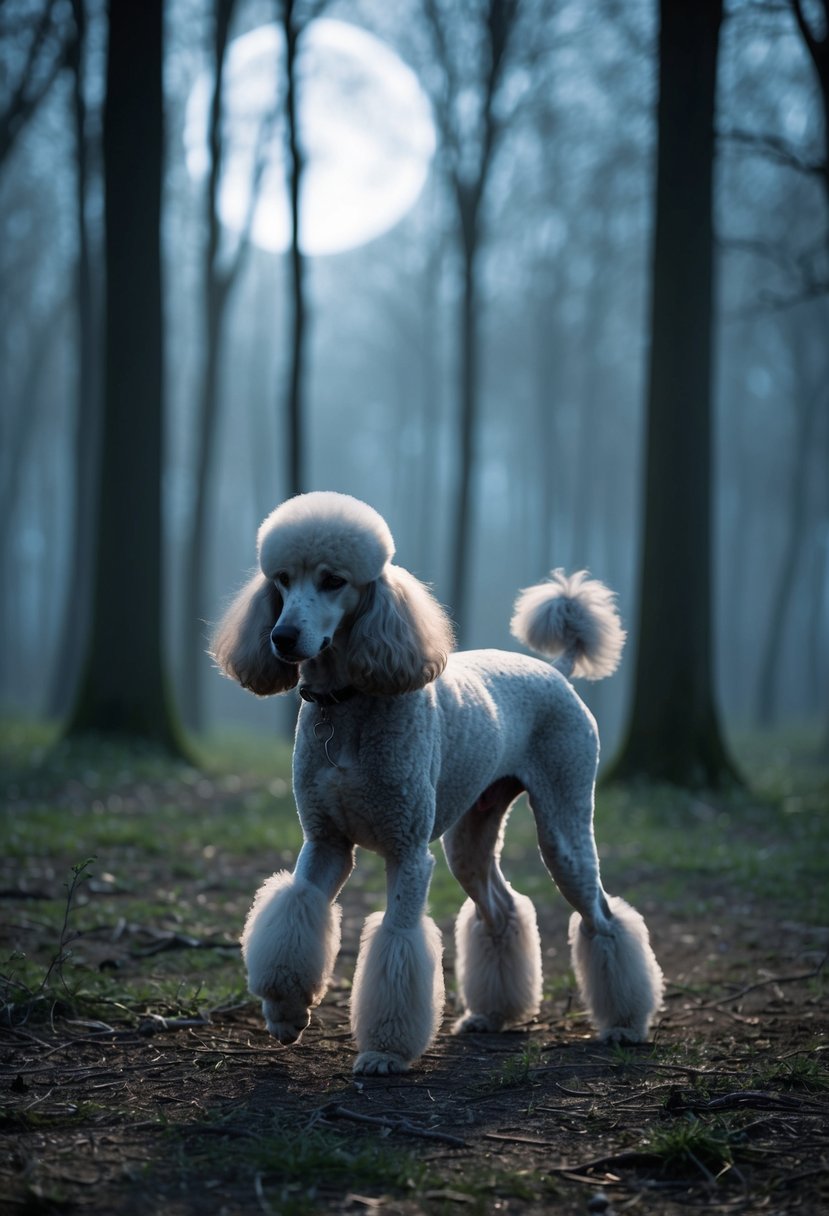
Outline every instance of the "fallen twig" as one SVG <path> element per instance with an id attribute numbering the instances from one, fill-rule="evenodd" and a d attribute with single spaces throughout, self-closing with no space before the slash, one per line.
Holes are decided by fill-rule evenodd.
<path id="1" fill-rule="evenodd" d="M 157 1014 L 151 1014 L 140 1022 L 137 1030 L 139 1034 L 147 1036 L 159 1033 L 210 1025 L 211 1021 L 209 1016 L 200 1015 L 195 1017 L 166 1018 Z"/>
<path id="2" fill-rule="evenodd" d="M 334 1102 L 322 1107 L 318 1113 L 323 1117 L 335 1119 L 340 1118 L 380 1127 L 400 1133 L 436 1141 L 458 1147 L 467 1148 L 466 1141 L 450 1134 L 423 1128 L 404 1118 L 367 1115 L 347 1109 L 338 1103 Z"/>
<path id="3" fill-rule="evenodd" d="M 773 976 L 746 986 L 736 992 L 714 1000 L 699 1004 L 696 1009 L 707 1009 L 738 1000 L 750 993 L 771 985 L 806 981 L 818 977 L 827 962 L 827 955 L 824 955 L 817 967 L 808 972 L 785 976 Z"/>
<path id="4" fill-rule="evenodd" d="M 684 1100 L 680 1094 L 674 1094 L 668 1099 L 667 1108 L 672 1111 L 710 1111 L 743 1107 L 774 1110 L 801 1111 L 805 1113 L 822 1113 L 822 1108 L 805 1103 L 802 1099 L 789 1095 L 771 1093 L 763 1091 L 745 1090 L 721 1095 L 708 1099 Z"/>
<path id="5" fill-rule="evenodd" d="M 144 928 L 142 932 L 149 933 L 154 939 L 149 945 L 136 947 L 129 952 L 132 957 L 149 957 L 165 951 L 181 949 L 238 949 L 238 945 L 220 934 L 211 939 L 203 939 L 179 932 L 157 931 Z"/>

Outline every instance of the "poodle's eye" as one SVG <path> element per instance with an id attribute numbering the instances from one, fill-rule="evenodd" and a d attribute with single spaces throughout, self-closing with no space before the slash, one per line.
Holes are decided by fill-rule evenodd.
<path id="1" fill-rule="evenodd" d="M 286 571 L 279 571 L 276 575 L 274 580 L 276 584 L 287 590 L 290 586 L 290 577 Z"/>
<path id="2" fill-rule="evenodd" d="M 328 592 L 337 591 L 346 585 L 346 579 L 331 573 L 325 573 L 320 580 L 320 590 Z"/>

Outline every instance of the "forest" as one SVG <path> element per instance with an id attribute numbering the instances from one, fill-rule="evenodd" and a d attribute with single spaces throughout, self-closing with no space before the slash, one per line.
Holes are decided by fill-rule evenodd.
<path id="1" fill-rule="evenodd" d="M 0 141 L 2 478 L 0 618 L 4 640 L 0 700 L 5 712 L 160 737 L 225 728 L 290 732 L 290 711 L 273 712 L 218 678 L 208 654 L 211 627 L 255 560 L 255 528 L 276 503 L 304 489 L 338 489 L 370 502 L 389 520 L 401 562 L 432 585 L 455 619 L 460 647 L 513 646 L 507 627 L 515 593 L 557 567 L 586 568 L 616 590 L 630 642 L 618 677 L 584 693 L 602 722 L 605 761 L 618 752 L 644 774 L 716 784 L 729 767 L 727 736 L 759 727 L 809 722 L 826 736 L 829 665 L 829 489 L 827 31 L 823 4 L 782 0 L 707 3 L 660 24 L 654 4 L 556 0 L 382 3 L 331 0 L 123 3 L 109 16 L 96 0 L 5 0 L 0 9 Z M 647 750 L 677 753 L 662 774 Z"/>
<path id="2" fill-rule="evenodd" d="M 829 1210 L 826 821 L 829 775 L 829 0 L 0 0 L 0 1214 L 501 1216 L 809 1216 Z M 279 503 L 314 490 L 351 495 L 381 512 L 394 536 L 397 583 L 430 604 L 429 687 L 406 685 L 405 665 L 306 697 L 291 759 L 299 696 L 251 696 L 216 668 L 266 695 L 294 687 L 297 664 L 335 671 L 345 651 L 391 601 L 391 566 L 350 582 L 325 569 L 340 615 L 311 656 L 249 608 L 287 601 L 292 572 L 257 569 L 257 528 Z M 599 593 L 603 659 L 627 638 L 613 679 L 576 682 L 602 733 L 598 786 L 594 726 L 559 671 L 519 656 L 452 657 L 442 610 L 404 571 L 427 583 L 453 620 L 458 648 L 520 649 L 509 628 L 516 595 L 558 571 L 588 571 L 616 594 Z M 445 675 L 476 666 L 495 675 L 466 700 Z M 273 678 L 245 679 L 252 649 Z"/>

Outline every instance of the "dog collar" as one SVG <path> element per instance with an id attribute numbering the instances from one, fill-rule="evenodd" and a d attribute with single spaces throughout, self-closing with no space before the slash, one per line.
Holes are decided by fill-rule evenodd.
<path id="1" fill-rule="evenodd" d="M 359 690 L 352 685 L 346 686 L 329 693 L 316 692 L 308 684 L 300 684 L 298 690 L 303 700 L 317 705 L 321 707 L 331 707 L 347 701 L 357 694 Z"/>

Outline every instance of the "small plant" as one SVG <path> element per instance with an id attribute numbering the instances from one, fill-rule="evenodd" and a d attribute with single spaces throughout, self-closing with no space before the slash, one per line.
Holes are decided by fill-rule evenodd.
<path id="1" fill-rule="evenodd" d="M 82 884 L 91 877 L 88 870 L 97 858 L 91 857 L 71 867 L 71 880 L 66 884 L 67 892 L 57 946 L 36 988 L 16 977 L 13 966 L 1 977 L 4 1002 L 3 1015 L 7 1022 L 28 1017 L 37 1006 L 51 1000 L 53 1005 L 62 995 L 71 1005 L 76 995 L 69 987 L 64 974 L 64 966 L 72 957 L 69 946 L 77 935 L 70 927 L 70 920 L 77 893 Z M 7 961 L 12 965 L 25 960 L 26 955 L 16 950 Z"/>
<path id="2" fill-rule="evenodd" d="M 315 1125 L 314 1118 L 301 1127 L 285 1119 L 276 1119 L 263 1129 L 247 1125 L 243 1108 L 236 1108 L 225 1119 L 205 1124 L 212 1130 L 209 1158 L 212 1167 L 225 1154 L 235 1170 L 246 1169 L 253 1171 L 261 1210 L 293 1216 L 320 1211 L 316 1201 L 320 1188 L 378 1189 L 409 1193 L 427 1186 L 431 1181 L 425 1165 L 413 1154 L 392 1144 L 383 1138 L 369 1137 L 357 1141 L 327 1127 Z M 195 1146 L 193 1135 L 199 1131 L 198 1126 L 170 1129 L 183 1145 L 182 1168 L 189 1173 L 207 1158 Z M 227 1126 L 229 1139 L 223 1147 L 214 1137 L 221 1132 L 223 1123 Z"/>
<path id="3" fill-rule="evenodd" d="M 645 1144 L 645 1150 L 654 1157 L 661 1159 L 664 1170 L 675 1173 L 686 1173 L 691 1168 L 702 1173 L 709 1178 L 720 1173 L 732 1164 L 735 1134 L 724 1122 L 706 1123 L 691 1114 L 668 1127 L 655 1129 L 648 1137 Z"/>
<path id="4" fill-rule="evenodd" d="M 640 1052 L 636 1048 L 624 1043 L 618 1042 L 614 1042 L 611 1046 L 611 1051 L 612 1063 L 618 1067 L 627 1067 L 640 1062 L 642 1057 Z"/>
<path id="5" fill-rule="evenodd" d="M 528 1083 L 532 1078 L 533 1071 L 539 1066 L 541 1058 L 541 1049 L 536 1043 L 529 1043 L 522 1050 L 507 1057 L 495 1079 L 493 1089 L 515 1088 Z"/>
<path id="6" fill-rule="evenodd" d="M 787 1089 L 817 1092 L 829 1089 L 829 1069 L 824 1059 L 819 1055 L 803 1052 L 799 1052 L 794 1055 L 777 1060 L 757 1073 L 758 1080 L 764 1083 L 772 1083 Z"/>
<path id="7" fill-rule="evenodd" d="M 50 962 L 39 988 L 39 993 L 44 993 L 49 989 L 53 973 L 67 997 L 71 1000 L 72 995 L 66 983 L 63 972 L 63 966 L 71 957 L 71 952 L 68 948 L 70 942 L 76 938 L 77 934 L 69 929 L 69 922 L 75 897 L 80 886 L 92 876 L 87 870 L 97 859 L 93 856 L 71 867 L 72 878 L 67 887 L 67 896 L 65 901 L 63 921 L 60 932 L 57 950 Z"/>

